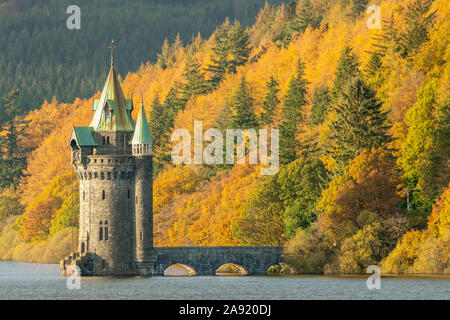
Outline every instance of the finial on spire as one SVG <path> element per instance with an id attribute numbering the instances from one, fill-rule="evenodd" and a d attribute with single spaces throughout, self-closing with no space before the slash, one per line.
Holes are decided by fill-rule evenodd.
<path id="1" fill-rule="evenodd" d="M 114 40 L 111 40 L 111 43 L 109 47 L 111 50 L 111 66 L 114 66 L 114 48 L 116 48 L 116 46 L 114 44 Z"/>
<path id="2" fill-rule="evenodd" d="M 141 107 L 143 107 L 143 97 L 142 88 L 140 92 L 141 103 Z"/>

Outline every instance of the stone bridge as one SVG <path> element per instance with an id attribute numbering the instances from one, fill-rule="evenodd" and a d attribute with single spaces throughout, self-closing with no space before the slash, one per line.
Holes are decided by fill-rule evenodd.
<path id="1" fill-rule="evenodd" d="M 154 263 L 152 275 L 163 275 L 165 270 L 170 266 L 176 264 L 182 264 L 194 270 L 196 275 L 200 275 L 204 276 L 215 275 L 216 271 L 220 266 L 229 263 L 243 267 L 249 275 L 265 275 L 269 267 L 273 265 L 278 264 L 282 261 L 282 247 L 278 246 L 262 247 L 264 246 L 220 246 L 214 247 L 153 247 L 153 253 Z"/>

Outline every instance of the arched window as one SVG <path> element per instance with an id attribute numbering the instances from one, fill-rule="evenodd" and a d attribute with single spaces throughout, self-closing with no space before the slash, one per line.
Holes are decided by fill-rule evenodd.
<path id="1" fill-rule="evenodd" d="M 106 138 L 104 136 L 102 140 L 103 144 L 104 146 L 106 142 Z"/>
<path id="2" fill-rule="evenodd" d="M 99 241 L 102 241 L 103 239 L 103 224 L 101 220 L 99 224 L 100 225 L 99 230 Z"/>
<path id="3" fill-rule="evenodd" d="M 105 190 L 102 190 L 102 200 L 105 200 L 106 197 Z"/>
<path id="4" fill-rule="evenodd" d="M 106 139 L 106 144 L 110 144 L 110 138 L 109 135 Z"/>
<path id="5" fill-rule="evenodd" d="M 109 235 L 108 228 L 108 221 L 105 221 L 104 226 L 104 239 L 107 240 L 108 240 Z"/>
<path id="6" fill-rule="evenodd" d="M 131 195 L 131 193 L 129 189 L 128 191 L 128 195 L 127 193 L 128 199 L 130 199 Z"/>
<path id="7" fill-rule="evenodd" d="M 83 190 L 82 196 L 82 200 L 85 200 L 85 191 Z"/>

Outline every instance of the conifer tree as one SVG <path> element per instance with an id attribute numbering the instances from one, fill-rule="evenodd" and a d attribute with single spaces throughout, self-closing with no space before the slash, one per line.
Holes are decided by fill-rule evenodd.
<path id="1" fill-rule="evenodd" d="M 228 19 L 215 31 L 214 40 L 215 44 L 213 48 L 213 52 L 212 63 L 208 65 L 207 70 L 211 75 L 208 81 L 211 89 L 216 88 L 227 72 L 235 73 L 238 66 L 245 64 L 248 60 L 250 53 L 250 49 L 249 36 L 237 20 L 231 27 Z"/>
<path id="2" fill-rule="evenodd" d="M 241 129 L 257 128 L 258 124 L 255 113 L 253 111 L 253 100 L 249 92 L 248 86 L 245 80 L 244 74 L 241 79 L 241 82 L 235 96 L 233 105 L 234 113 L 232 121 L 232 125 L 234 128 Z"/>
<path id="3" fill-rule="evenodd" d="M 179 85 L 179 91 L 181 95 L 180 97 L 181 103 L 184 109 L 187 102 L 191 97 L 204 94 L 208 92 L 208 86 L 203 74 L 200 70 L 201 69 L 199 64 L 193 56 L 189 55 L 187 59 L 185 68 L 183 74 L 184 79 L 185 77 L 185 82 Z"/>
<path id="4" fill-rule="evenodd" d="M 227 60 L 229 43 L 228 42 L 228 33 L 231 27 L 228 19 L 226 19 L 224 23 L 215 31 L 214 36 L 214 45 L 212 49 L 213 55 L 211 59 L 211 62 L 208 66 L 207 70 L 211 75 L 208 81 L 211 88 L 212 89 L 216 88 L 227 72 L 228 64 Z"/>
<path id="5" fill-rule="evenodd" d="M 233 116 L 233 111 L 231 105 L 227 98 L 227 100 L 224 105 L 221 109 L 217 117 L 216 122 L 216 128 L 223 132 L 232 126 Z"/>
<path id="6" fill-rule="evenodd" d="M 170 116 L 166 111 L 165 105 L 160 104 L 158 94 L 154 99 L 151 105 L 150 118 L 150 124 L 149 128 L 152 136 L 154 146 L 160 146 L 164 136 L 166 132 L 170 130 L 169 124 L 170 122 Z"/>
<path id="7" fill-rule="evenodd" d="M 296 157 L 296 153 L 301 145 L 296 138 L 300 132 L 299 127 L 303 121 L 302 109 L 306 102 L 307 82 L 304 76 L 304 64 L 299 60 L 295 76 L 290 79 L 287 92 L 284 98 L 284 105 L 281 114 L 280 139 L 280 161 L 285 164 L 292 162 Z"/>
<path id="8" fill-rule="evenodd" d="M 331 101 L 328 87 L 324 86 L 325 87 L 319 87 L 315 89 L 314 94 L 312 105 L 311 112 L 310 124 L 314 126 L 323 123 L 328 113 Z"/>
<path id="9" fill-rule="evenodd" d="M 272 75 L 267 85 L 267 92 L 265 98 L 263 102 L 263 111 L 261 116 L 260 125 L 268 125 L 272 122 L 276 109 L 280 102 L 277 95 L 280 90 L 278 88 L 278 83 Z"/>
<path id="10" fill-rule="evenodd" d="M 21 96 L 18 89 L 9 92 L 2 97 L 2 103 L 0 107 L 0 123 L 3 132 L 0 136 L 0 189 L 12 186 L 15 188 L 19 185 L 21 179 L 24 175 L 24 171 L 27 165 L 26 159 L 27 153 L 32 149 L 23 147 L 21 141 L 28 135 L 26 132 L 29 122 L 22 118 L 23 108 L 20 104 Z"/>
<path id="11" fill-rule="evenodd" d="M 240 23 L 237 20 L 231 28 L 230 28 L 228 37 L 229 43 L 229 54 L 231 58 L 228 63 L 228 69 L 230 72 L 235 73 L 237 69 L 237 67 L 246 63 L 249 57 L 250 53 L 250 47 L 249 38 L 247 33 L 242 27 Z"/>
<path id="12" fill-rule="evenodd" d="M 305 31 L 308 26 L 310 26 L 313 28 L 318 28 L 322 20 L 322 16 L 313 7 L 310 0 L 303 0 L 298 3 L 296 11 L 297 17 L 297 22 L 298 28 L 301 32 Z"/>
<path id="13" fill-rule="evenodd" d="M 354 159 L 364 149 L 368 149 L 380 147 L 384 145 L 389 139 L 387 132 L 388 128 L 385 123 L 387 119 L 387 113 L 381 111 L 382 103 L 376 97 L 376 92 L 372 90 L 362 78 L 357 76 L 351 79 L 342 87 L 338 101 L 333 106 L 337 117 L 329 124 L 330 134 L 328 148 L 328 152 L 338 165 L 337 171 L 341 170 L 347 165 L 349 160 Z"/>
<path id="14" fill-rule="evenodd" d="M 383 76 L 381 72 L 380 73 L 382 66 L 382 61 L 379 54 L 374 52 L 373 52 L 369 60 L 365 70 L 365 75 L 368 81 L 372 88 L 376 89 L 376 88 L 380 87 L 383 81 Z"/>
<path id="15" fill-rule="evenodd" d="M 414 53 L 420 46 L 424 42 L 428 39 L 428 32 L 433 25 L 436 17 L 436 12 L 429 12 L 432 4 L 434 0 L 414 0 L 412 3 L 408 4 L 405 20 L 406 26 L 406 30 L 400 34 L 400 39 L 402 47 L 401 52 L 402 56 L 405 57 Z"/>
<path id="16" fill-rule="evenodd" d="M 379 55 L 375 53 L 372 53 L 366 67 L 365 73 L 367 77 L 374 77 L 382 67 L 382 63 L 381 59 Z"/>
<path id="17" fill-rule="evenodd" d="M 337 70 L 335 74 L 335 79 L 333 83 L 333 87 L 331 93 L 331 97 L 334 103 L 335 102 L 343 88 L 343 87 L 348 81 L 350 79 L 357 76 L 361 76 L 359 69 L 359 63 L 356 56 L 352 53 L 351 48 L 347 46 L 342 51 L 339 59 L 338 64 Z"/>

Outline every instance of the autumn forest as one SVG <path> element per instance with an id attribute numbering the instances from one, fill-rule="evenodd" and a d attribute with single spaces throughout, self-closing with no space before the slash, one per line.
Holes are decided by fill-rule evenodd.
<path id="1" fill-rule="evenodd" d="M 283 245 L 287 262 L 299 273 L 364 273 L 369 265 L 380 265 L 382 273 L 450 273 L 450 8 L 447 0 L 298 0 L 284 3 L 262 3 L 252 25 L 225 17 L 209 36 L 193 30 L 188 42 L 175 35 L 158 43 L 158 54 L 145 56 L 131 73 L 121 75 L 124 96 L 133 99 L 135 120 L 142 95 L 147 112 L 154 150 L 154 229 L 156 246 Z M 21 88 L 1 92 L 0 110 L 0 259 L 55 263 L 76 248 L 79 204 L 78 181 L 72 166 L 67 142 L 72 126 L 88 126 L 93 115 L 92 104 L 100 96 L 101 83 L 106 77 L 109 39 L 105 39 L 102 65 L 96 67 L 102 75 L 95 79 L 71 102 L 59 102 L 57 97 L 45 100 L 39 108 L 24 107 L 22 96 L 38 91 Z M 260 165 L 246 164 L 174 165 L 171 160 L 171 132 L 182 127 L 193 134 L 195 120 L 202 121 L 204 131 L 210 128 L 279 129 L 280 170 L 274 175 L 260 175 Z M 117 66 L 128 64 L 119 57 L 122 50 L 134 50 L 126 43 L 117 41 Z M 374 5 L 378 10 L 368 12 L 367 8 Z M 283 266 L 271 271 L 284 273 Z"/>

